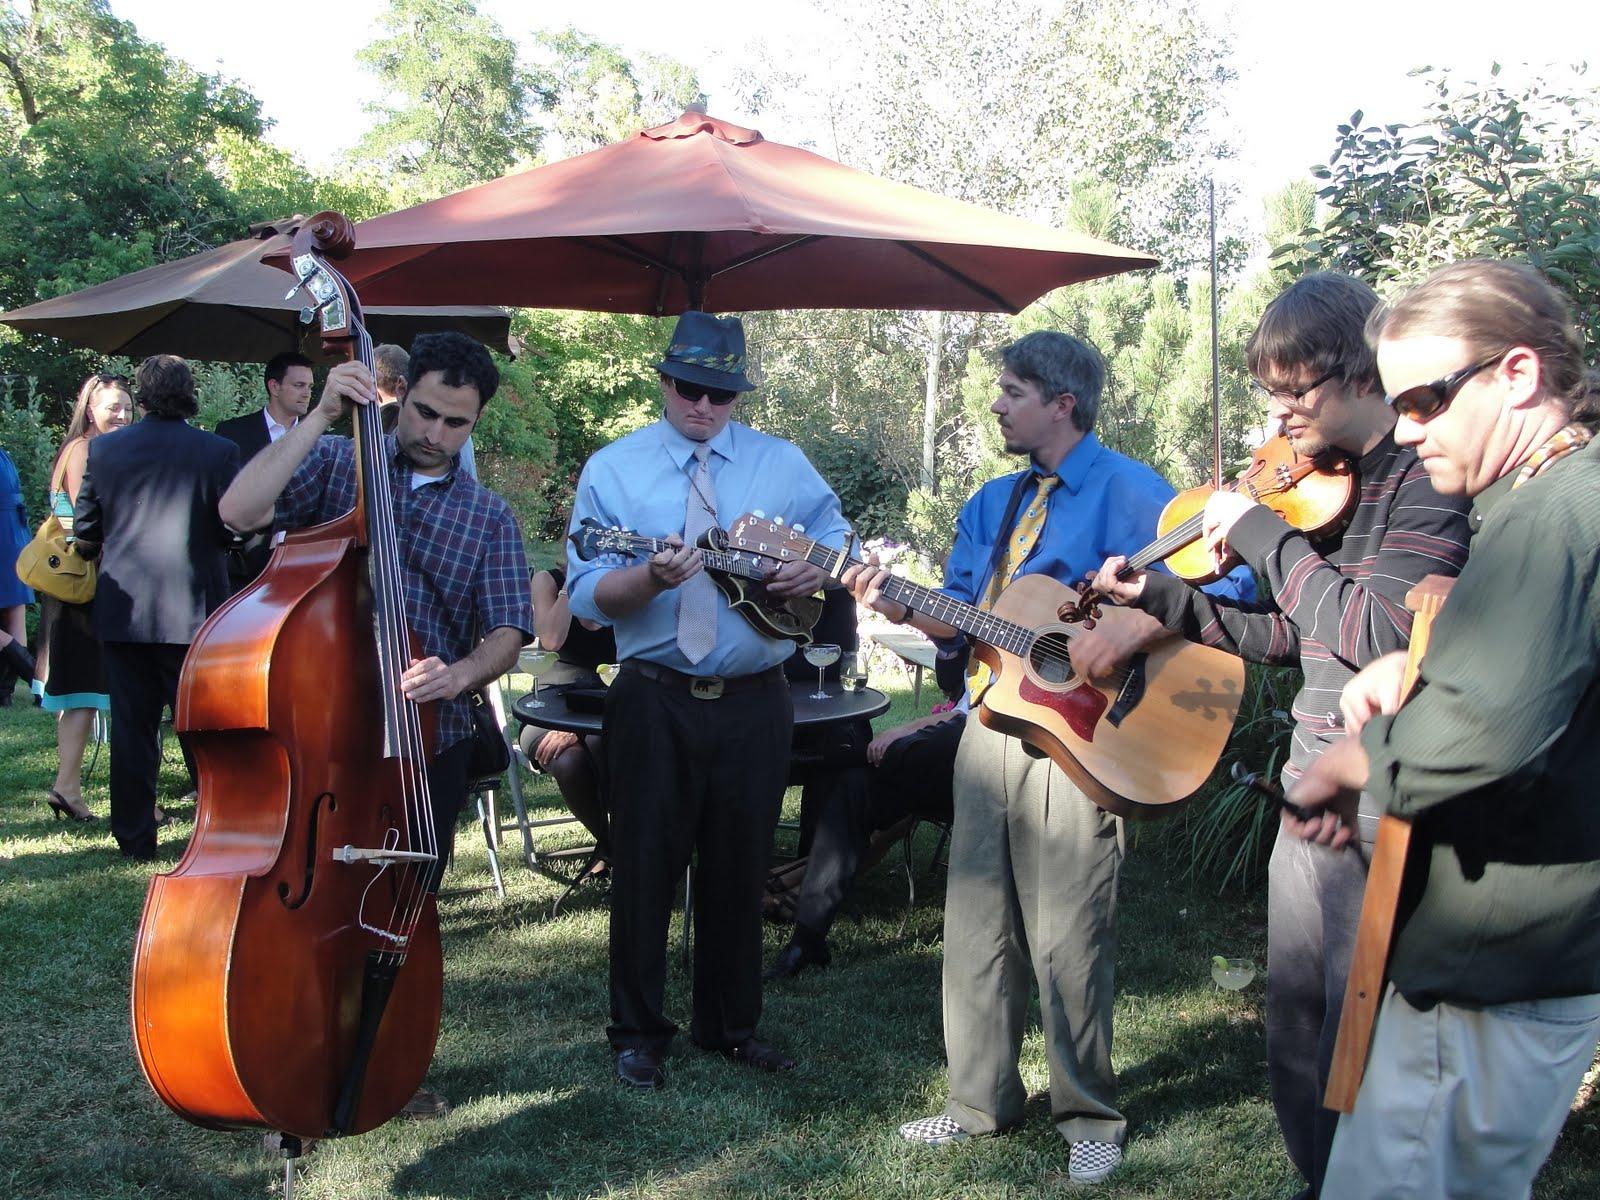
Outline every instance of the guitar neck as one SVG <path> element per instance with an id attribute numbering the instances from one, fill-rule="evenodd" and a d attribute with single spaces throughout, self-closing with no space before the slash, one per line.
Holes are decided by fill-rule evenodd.
<path id="1" fill-rule="evenodd" d="M 1036 635 L 1034 630 L 996 616 L 979 608 L 899 576 L 891 576 L 881 589 L 883 595 L 911 609 L 947 624 L 989 645 L 1022 657 L 1027 655 Z M 805 560 L 825 570 L 834 578 L 850 567 L 864 565 L 861 560 L 812 542 Z"/>
<path id="2" fill-rule="evenodd" d="M 731 553 L 700 547 L 704 564 L 708 569 L 724 574 L 760 582 L 766 580 L 766 574 L 758 565 L 742 554 Z M 649 556 L 664 550 L 673 549 L 665 539 L 636 535 L 628 538 L 628 546 L 635 555 Z"/>

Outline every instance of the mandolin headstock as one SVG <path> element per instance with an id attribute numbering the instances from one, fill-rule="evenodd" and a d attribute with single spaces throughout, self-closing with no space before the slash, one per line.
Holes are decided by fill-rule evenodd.
<path id="1" fill-rule="evenodd" d="M 631 555 L 635 550 L 639 537 L 627 529 L 604 526 L 592 518 L 583 518 L 578 529 L 569 534 L 569 538 L 580 560 L 589 561 L 600 555 Z"/>

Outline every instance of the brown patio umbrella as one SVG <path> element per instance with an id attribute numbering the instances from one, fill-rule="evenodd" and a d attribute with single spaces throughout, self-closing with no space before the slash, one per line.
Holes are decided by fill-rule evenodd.
<path id="1" fill-rule="evenodd" d="M 263 252 L 285 247 L 302 217 L 252 227 L 253 236 L 193 256 L 147 268 L 86 289 L 0 314 L 0 321 L 26 332 L 46 334 L 103 352 L 139 357 L 158 352 L 214 361 L 261 362 L 284 350 L 299 350 L 314 358 L 321 356 L 318 328 L 300 322 L 301 299 L 288 300 L 283 273 L 259 262 Z M 435 330 L 456 329 L 502 351 L 507 349 L 510 317 L 503 309 L 477 306 L 446 308 L 379 307 L 366 312 L 375 339 L 407 345 L 416 334 Z"/>
<path id="2" fill-rule="evenodd" d="M 355 252 L 339 266 L 369 304 L 490 303 L 660 315 L 709 304 L 720 312 L 788 308 L 860 308 L 1014 312 L 1057 286 L 1157 264 L 1150 256 L 868 175 L 807 151 L 767 141 L 759 134 L 690 110 L 675 121 L 595 151 L 503 178 L 358 224 Z"/>

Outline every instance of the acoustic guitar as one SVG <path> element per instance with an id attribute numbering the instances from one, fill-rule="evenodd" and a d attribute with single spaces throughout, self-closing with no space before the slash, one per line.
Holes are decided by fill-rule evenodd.
<path id="1" fill-rule="evenodd" d="M 1244 667 L 1241 659 L 1220 650 L 1171 638 L 1137 654 L 1114 678 L 1094 683 L 1073 672 L 1068 644 L 1092 623 L 1066 619 L 1080 601 L 1076 591 L 1044 575 L 1025 575 L 1010 583 L 989 612 L 896 576 L 884 588 L 885 596 L 967 633 L 997 678 L 982 698 L 979 718 L 992 729 L 1016 737 L 1044 752 L 1098 805 L 1123 817 L 1151 817 L 1172 811 L 1204 784 L 1227 744 L 1242 698 Z M 835 577 L 860 562 L 761 517 L 741 516 L 726 533 L 727 544 L 739 551 L 781 561 L 807 561 Z M 1129 611 L 1110 608 L 1098 619 L 1109 622 L 1135 619 Z"/>
<path id="2" fill-rule="evenodd" d="M 730 551 L 721 542 L 723 531 L 714 528 L 708 531 L 700 546 L 704 563 L 714 584 L 725 594 L 732 610 L 742 617 L 761 635 L 775 639 L 787 639 L 803 645 L 808 643 L 822 611 L 822 598 L 813 595 L 780 600 L 767 593 L 764 581 L 777 564 L 740 551 Z M 638 535 L 626 529 L 605 526 L 587 517 L 569 537 L 580 559 L 586 562 L 601 554 L 647 557 L 670 547 L 666 540 Z"/>

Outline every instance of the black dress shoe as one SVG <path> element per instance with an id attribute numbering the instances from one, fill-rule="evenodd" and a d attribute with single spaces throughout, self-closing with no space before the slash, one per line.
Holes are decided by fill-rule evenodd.
<path id="1" fill-rule="evenodd" d="M 796 1060 L 753 1036 L 731 1047 L 720 1049 L 720 1053 L 737 1063 L 768 1072 L 780 1072 L 792 1070 L 796 1065 Z"/>
<path id="2" fill-rule="evenodd" d="M 809 966 L 826 967 L 831 961 L 831 954 L 824 942 L 817 946 L 809 946 L 797 940 L 791 940 L 763 974 L 763 979 L 770 982 L 792 978 Z"/>
<path id="3" fill-rule="evenodd" d="M 641 1089 L 657 1089 L 665 1086 L 666 1078 L 659 1052 L 646 1048 L 632 1048 L 619 1051 L 616 1056 L 616 1071 L 618 1079 L 628 1087 Z"/>

